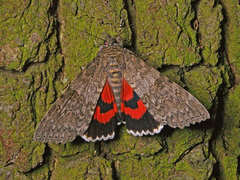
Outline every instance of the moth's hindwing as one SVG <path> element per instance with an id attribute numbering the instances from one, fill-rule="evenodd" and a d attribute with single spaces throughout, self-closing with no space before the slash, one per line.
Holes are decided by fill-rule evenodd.
<path id="1" fill-rule="evenodd" d="M 125 79 L 123 79 L 122 94 L 122 102 L 121 111 L 124 116 L 124 117 L 126 124 L 128 133 L 129 133 L 135 136 L 152 135 L 159 133 L 163 127 L 164 126 L 160 124 L 160 122 L 154 120 L 154 118 L 148 111 L 146 107 L 143 102 L 130 86 Z"/>
<path id="2" fill-rule="evenodd" d="M 92 120 L 87 130 L 82 137 L 84 140 L 93 142 L 103 140 L 113 139 L 115 135 L 115 129 L 117 124 L 118 116 L 118 111 L 117 106 L 115 102 L 113 93 L 109 84 L 107 80 L 100 96 L 96 106 L 95 112 L 92 118 Z"/>

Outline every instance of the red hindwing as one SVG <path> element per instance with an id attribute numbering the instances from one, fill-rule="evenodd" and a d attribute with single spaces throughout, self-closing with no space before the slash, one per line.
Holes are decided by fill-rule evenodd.
<path id="1" fill-rule="evenodd" d="M 109 84 L 107 80 L 106 82 L 103 89 L 100 98 L 102 99 L 100 99 L 103 103 L 101 103 L 98 103 L 95 110 L 94 116 L 93 116 L 95 120 L 96 120 L 100 123 L 104 123 L 105 124 L 107 123 L 116 115 L 117 111 L 117 107 L 115 102 L 113 93 Z M 114 105 L 112 107 L 112 109 L 106 111 L 104 105 L 102 104 L 104 103 L 106 104 Z"/>
<path id="2" fill-rule="evenodd" d="M 147 109 L 140 98 L 136 98 L 138 97 L 134 96 L 134 92 L 130 85 L 129 85 L 125 79 L 123 79 L 122 90 L 122 97 L 121 112 L 125 114 L 130 116 L 132 118 L 137 120 L 139 119 L 146 113 Z M 126 107 L 126 104 L 129 104 L 127 103 L 131 104 L 130 107 Z M 131 105 L 136 107 L 131 107 Z"/>

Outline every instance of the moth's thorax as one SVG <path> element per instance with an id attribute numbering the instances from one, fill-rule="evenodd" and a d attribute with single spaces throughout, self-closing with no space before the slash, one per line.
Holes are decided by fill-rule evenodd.
<path id="1" fill-rule="evenodd" d="M 109 57 L 108 61 L 108 65 L 107 69 L 108 73 L 108 81 L 110 85 L 113 92 L 114 96 L 117 106 L 119 112 L 120 112 L 121 102 L 121 98 L 122 80 L 123 76 L 122 71 L 122 65 L 118 60 L 118 58 L 110 57 Z"/>

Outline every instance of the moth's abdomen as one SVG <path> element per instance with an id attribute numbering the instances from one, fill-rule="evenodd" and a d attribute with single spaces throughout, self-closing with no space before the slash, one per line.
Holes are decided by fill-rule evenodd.
<path id="1" fill-rule="evenodd" d="M 113 92 L 116 103 L 118 110 L 119 114 L 120 113 L 121 101 L 121 97 L 122 81 L 122 75 L 121 68 L 120 68 L 118 63 L 113 61 L 109 63 L 108 80 Z"/>

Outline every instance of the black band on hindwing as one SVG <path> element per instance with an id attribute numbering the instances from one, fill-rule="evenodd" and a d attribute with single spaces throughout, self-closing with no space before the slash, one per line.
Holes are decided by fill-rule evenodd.
<path id="1" fill-rule="evenodd" d="M 134 91 L 133 93 L 133 98 L 129 100 L 124 102 L 126 107 L 129 107 L 133 109 L 139 108 L 138 107 L 137 103 L 140 98 L 139 97 Z"/>
<path id="2" fill-rule="evenodd" d="M 102 101 L 101 97 L 100 97 L 97 103 L 98 106 L 100 106 L 100 111 L 101 113 L 105 113 L 108 112 L 108 111 L 113 109 L 113 103 L 109 104 Z"/>

